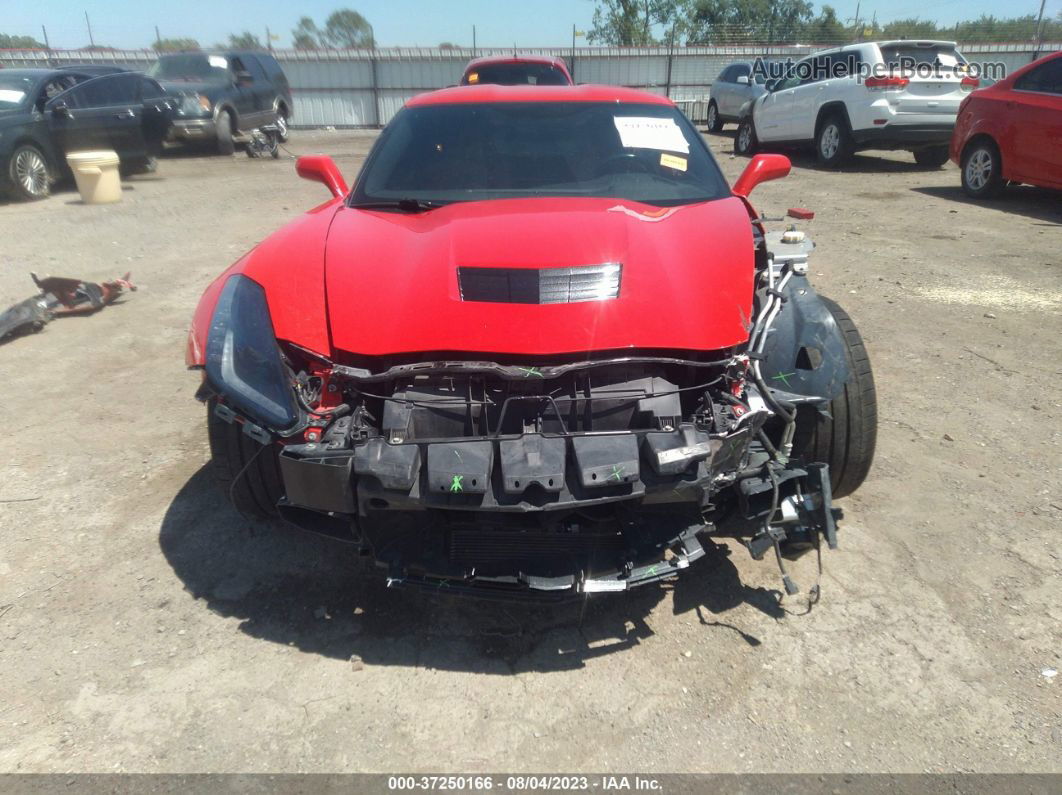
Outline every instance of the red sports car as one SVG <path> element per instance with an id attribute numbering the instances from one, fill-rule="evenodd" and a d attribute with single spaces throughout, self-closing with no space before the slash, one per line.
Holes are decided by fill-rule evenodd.
<path id="1" fill-rule="evenodd" d="M 999 195 L 1007 182 L 1024 183 L 1045 188 L 1062 189 L 1062 52 L 1057 52 L 1029 64 L 994 85 L 974 92 L 961 103 L 951 143 L 950 158 L 960 167 L 963 190 L 972 197 L 983 198 Z"/>
<path id="2" fill-rule="evenodd" d="M 784 574 L 784 556 L 837 540 L 835 498 L 857 489 L 870 468 L 876 429 L 874 386 L 866 351 L 852 322 L 837 305 L 816 295 L 806 277 L 810 243 L 798 230 L 768 232 L 745 197 L 758 182 L 787 175 L 790 161 L 779 155 L 759 155 L 731 189 L 698 132 L 668 99 L 618 87 L 507 87 L 488 85 L 445 89 L 411 99 L 381 134 L 350 191 L 330 157 L 302 157 L 297 171 L 328 186 L 334 197 L 263 241 L 209 286 L 195 313 L 187 362 L 200 370 L 215 467 L 239 510 L 256 517 L 273 517 L 358 544 L 388 572 L 389 583 L 546 598 L 627 588 L 673 576 L 725 536 L 743 539 L 756 559 L 773 550 Z"/>
<path id="3" fill-rule="evenodd" d="M 564 60 L 555 57 L 526 55 L 522 56 L 489 56 L 472 60 L 466 67 L 460 82 L 463 85 L 489 84 L 512 85 L 573 85 L 573 80 Z"/>

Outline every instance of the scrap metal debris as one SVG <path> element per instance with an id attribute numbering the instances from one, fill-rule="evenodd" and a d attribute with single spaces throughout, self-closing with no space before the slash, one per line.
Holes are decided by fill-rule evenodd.
<path id="1" fill-rule="evenodd" d="M 134 292 L 138 289 L 130 280 L 129 272 L 111 281 L 97 283 L 62 277 L 49 277 L 39 278 L 35 272 L 30 274 L 40 293 L 15 304 L 0 314 L 0 341 L 19 335 L 40 331 L 46 324 L 56 317 L 75 314 L 91 314 L 114 302 L 124 291 Z"/>

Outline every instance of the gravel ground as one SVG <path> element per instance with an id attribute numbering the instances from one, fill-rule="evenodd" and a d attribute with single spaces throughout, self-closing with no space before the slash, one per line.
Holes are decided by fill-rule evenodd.
<path id="1" fill-rule="evenodd" d="M 10 423 L 0 469 L 0 771 L 381 771 L 385 770 L 904 771 L 1062 771 L 1062 683 L 1049 672 L 1060 664 L 1060 445 L 1062 441 L 1062 205 L 1057 194 L 1017 187 L 1002 201 L 977 206 L 962 199 L 956 169 L 917 170 L 906 153 L 863 155 L 844 173 L 822 172 L 800 157 L 790 178 L 758 188 L 755 203 L 770 215 L 801 205 L 818 213 L 806 226 L 819 245 L 810 269 L 817 287 L 846 306 L 864 333 L 875 367 L 881 414 L 878 458 L 867 484 L 846 501 L 841 550 L 826 555 L 821 601 L 808 612 L 805 595 L 781 599 L 774 565 L 751 562 L 742 548 L 700 563 L 675 583 L 559 609 L 472 603 L 387 590 L 364 574 L 348 548 L 283 529 L 247 526 L 210 482 L 203 408 L 192 399 L 198 377 L 183 370 L 184 335 L 200 292 L 225 266 L 280 225 L 326 198 L 324 187 L 296 179 L 291 162 L 180 155 L 164 158 L 157 175 L 129 180 L 122 204 L 85 207 L 68 188 L 41 204 L 0 204 L 0 301 L 5 305 L 33 293 L 28 271 L 102 280 L 131 269 L 141 292 L 93 317 L 56 321 L 42 333 L 0 346 L 0 402 Z M 294 152 L 330 152 L 351 179 L 375 136 L 366 132 L 300 133 L 289 146 Z M 709 139 L 731 180 L 744 166 L 723 134 Z M 794 573 L 806 591 L 816 578 L 814 560 L 805 557 Z"/>

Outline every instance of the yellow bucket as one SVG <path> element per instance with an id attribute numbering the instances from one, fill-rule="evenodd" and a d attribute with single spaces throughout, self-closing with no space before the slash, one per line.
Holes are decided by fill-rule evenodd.
<path id="1" fill-rule="evenodd" d="M 91 151 L 89 152 L 72 152 L 67 155 L 67 161 L 74 176 L 82 200 L 87 204 L 100 204 L 121 201 L 122 194 L 119 171 L 119 157 L 114 151 Z"/>

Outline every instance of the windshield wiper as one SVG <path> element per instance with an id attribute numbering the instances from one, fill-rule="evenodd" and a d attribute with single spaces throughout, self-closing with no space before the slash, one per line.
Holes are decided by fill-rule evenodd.
<path id="1" fill-rule="evenodd" d="M 444 206 L 445 203 L 428 200 L 412 198 L 399 198 L 399 199 L 354 203 L 349 206 L 353 208 L 364 209 L 395 209 L 403 212 L 416 213 L 429 211 Z"/>

